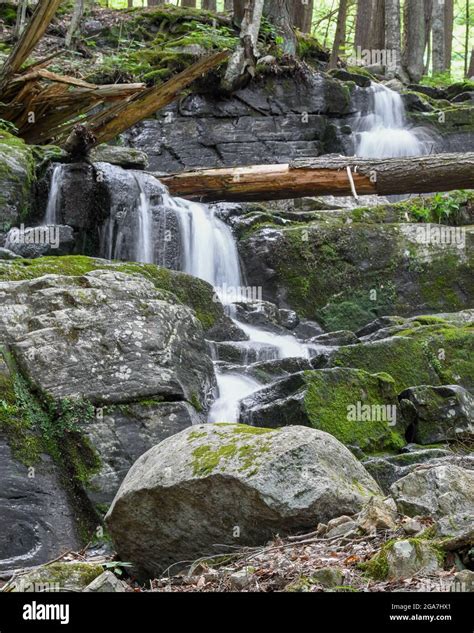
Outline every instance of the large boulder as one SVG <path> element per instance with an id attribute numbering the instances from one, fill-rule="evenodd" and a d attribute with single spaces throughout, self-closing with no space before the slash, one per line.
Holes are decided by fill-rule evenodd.
<path id="1" fill-rule="evenodd" d="M 32 190 L 35 174 L 35 162 L 33 156 L 33 149 L 22 141 L 5 131 L 0 129 L 0 231 L 8 229 L 19 222 L 21 217 L 25 217 L 29 210 Z"/>
<path id="2" fill-rule="evenodd" d="M 472 395 L 460 386 L 452 385 L 435 387 L 424 385 L 407 389 L 399 395 L 400 404 L 405 418 L 412 424 L 412 441 L 421 444 L 431 444 L 448 440 L 452 441 L 457 439 L 472 440 L 474 433 L 474 399 Z"/>
<path id="3" fill-rule="evenodd" d="M 338 367 L 337 368 L 306 371 L 294 374 L 262 389 L 244 399 L 241 404 L 241 422 L 262 427 L 284 426 L 292 424 L 309 426 L 330 433 L 347 446 L 369 451 L 380 450 L 384 448 L 399 449 L 405 444 L 404 434 L 406 425 L 399 415 L 393 378 L 385 374 L 370 374 L 362 370 Z"/>
<path id="4" fill-rule="evenodd" d="M 167 400 L 181 400 L 190 402 L 198 408 L 205 409 L 215 387 L 215 377 L 212 363 L 207 354 L 201 325 L 190 309 L 176 302 L 172 295 L 158 291 L 151 282 L 140 276 L 111 271 L 93 271 L 80 277 L 47 276 L 31 281 L 0 283 L 0 339 L 9 343 L 24 375 L 36 389 L 54 399 L 82 398 L 98 406 L 126 403 L 157 397 Z"/>
<path id="5" fill-rule="evenodd" d="M 474 471 L 467 470 L 454 465 L 439 465 L 435 467 L 420 468 L 394 483 L 391 487 L 391 493 L 395 500 L 399 511 L 410 516 L 422 515 L 432 517 L 436 522 L 438 534 L 447 537 L 463 537 L 470 543 L 474 542 Z"/>
<path id="6" fill-rule="evenodd" d="M 120 557 L 133 563 L 143 576 L 159 575 L 169 566 L 217 553 L 237 545 L 256 545 L 264 543 L 275 534 L 284 534 L 313 527 L 319 522 L 325 522 L 337 516 L 358 512 L 371 496 L 380 494 L 379 488 L 361 465 L 342 444 L 333 437 L 321 431 L 295 426 L 277 430 L 252 428 L 244 425 L 207 424 L 195 426 L 165 440 L 138 459 L 126 477 L 106 517 L 106 522 Z"/>

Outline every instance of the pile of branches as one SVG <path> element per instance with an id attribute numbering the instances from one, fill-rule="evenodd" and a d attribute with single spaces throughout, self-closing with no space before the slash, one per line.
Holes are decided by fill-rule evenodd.
<path id="1" fill-rule="evenodd" d="M 184 88 L 226 59 L 228 55 L 226 51 L 201 59 L 162 85 L 148 88 L 143 83 L 96 85 L 74 77 L 64 76 L 51 72 L 47 68 L 53 58 L 58 56 L 62 51 L 56 51 L 44 59 L 24 68 L 24 64 L 46 31 L 62 0 L 39 0 L 34 13 L 0 72 L 0 118 L 10 122 L 17 128 L 19 134 L 27 143 L 36 144 L 54 143 L 69 148 L 74 142 L 74 128 L 80 123 L 82 129 L 87 130 L 90 148 L 97 143 L 109 141 L 139 121 L 151 115 L 175 99 Z"/>

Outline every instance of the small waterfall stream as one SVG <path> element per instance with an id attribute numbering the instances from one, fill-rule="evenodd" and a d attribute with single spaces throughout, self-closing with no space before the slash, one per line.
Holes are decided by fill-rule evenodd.
<path id="1" fill-rule="evenodd" d="M 354 126 L 355 136 L 355 155 L 366 158 L 390 158 L 425 155 L 428 151 L 428 144 L 422 130 L 411 129 L 408 125 L 403 101 L 401 95 L 381 84 L 372 83 L 371 87 L 366 89 L 370 92 L 371 107 L 369 112 L 365 114 L 360 114 Z"/>
<path id="2" fill-rule="evenodd" d="M 239 318 L 236 304 L 248 301 L 242 292 L 243 280 L 236 241 L 230 227 L 218 217 L 214 209 L 206 205 L 171 197 L 166 189 L 152 176 L 138 171 L 124 170 L 105 163 L 97 163 L 97 167 L 105 174 L 110 198 L 110 216 L 101 230 L 101 255 L 110 259 L 134 260 L 181 270 L 212 284 L 228 315 L 249 340 L 237 343 L 243 350 L 243 358 L 263 359 L 308 358 L 315 347 L 300 341 L 290 333 L 278 334 L 243 322 Z M 401 96 L 378 83 L 369 88 L 371 101 L 370 111 L 359 115 L 354 125 L 356 155 L 373 158 L 415 156 L 427 153 L 427 144 L 418 131 L 408 128 Z M 240 401 L 264 386 L 246 373 L 247 367 L 225 369 L 225 363 L 220 362 L 217 354 L 215 363 L 219 394 L 210 411 L 209 420 L 213 422 L 235 422 L 239 420 Z M 55 165 L 45 219 L 45 224 L 56 224 L 61 206 L 61 185 L 64 165 Z M 173 247 L 168 246 L 170 233 L 174 235 Z"/>

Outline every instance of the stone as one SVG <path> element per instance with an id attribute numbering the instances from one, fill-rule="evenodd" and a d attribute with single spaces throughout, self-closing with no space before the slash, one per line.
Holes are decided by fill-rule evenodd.
<path id="1" fill-rule="evenodd" d="M 325 567 L 315 570 L 312 575 L 311 580 L 320 585 L 327 588 L 331 588 L 343 585 L 344 579 L 344 573 L 342 569 L 338 567 Z"/>
<path id="2" fill-rule="evenodd" d="M 0 260 L 11 260 L 20 258 L 21 256 L 6 248 L 0 247 Z"/>
<path id="3" fill-rule="evenodd" d="M 411 436 L 413 441 L 423 445 L 446 441 L 463 440 L 468 442 L 474 437 L 474 398 L 468 391 L 456 385 L 430 386 L 423 385 L 405 390 L 398 396 L 402 413 L 412 426 Z"/>
<path id="4" fill-rule="evenodd" d="M 369 374 L 363 371 L 346 368 L 334 368 L 300 372 L 292 375 L 266 387 L 241 400 L 241 422 L 254 426 L 275 427 L 295 424 L 313 427 L 330 433 L 347 446 L 354 446 L 366 451 L 380 450 L 384 447 L 400 448 L 406 443 L 404 438 L 405 422 L 397 415 L 396 398 L 393 382 L 390 376 L 382 374 Z"/>
<path id="5" fill-rule="evenodd" d="M 279 321 L 282 326 L 289 330 L 293 330 L 299 325 L 300 321 L 298 316 L 295 311 L 286 309 L 281 309 L 277 312 L 279 312 Z"/>
<path id="6" fill-rule="evenodd" d="M 327 528 L 330 528 L 325 535 L 325 538 L 330 539 L 344 537 L 349 538 L 358 535 L 358 525 L 354 520 L 349 520 L 349 521 L 342 523 L 331 528 L 329 524 Z"/>
<path id="7" fill-rule="evenodd" d="M 23 258 L 37 258 L 45 256 L 58 256 L 69 255 L 73 253 L 75 248 L 75 236 L 72 227 L 63 225 L 51 225 L 45 226 L 26 228 L 12 228 L 7 235 L 5 246 L 17 255 Z"/>
<path id="8" fill-rule="evenodd" d="M 423 524 L 416 518 L 405 517 L 403 517 L 401 522 L 404 532 L 408 535 L 415 535 L 421 533 L 424 529 Z"/>
<path id="9" fill-rule="evenodd" d="M 232 589 L 238 591 L 248 588 L 253 582 L 253 576 L 255 569 L 251 567 L 244 567 L 244 568 L 233 573 L 229 575 L 228 579 Z"/>
<path id="10" fill-rule="evenodd" d="M 402 540 L 394 542 L 392 546 L 387 548 L 386 553 L 386 557 L 388 568 L 387 580 L 398 580 L 428 574 L 432 574 L 440 569 L 439 557 L 436 550 L 427 542 L 420 540 L 416 541 L 410 540 Z"/>
<path id="11" fill-rule="evenodd" d="M 103 566 L 90 563 L 66 562 L 57 562 L 45 566 L 36 568 L 16 578 L 13 583 L 13 592 L 79 592 L 84 590 L 92 582 L 103 574 Z"/>
<path id="12" fill-rule="evenodd" d="M 12 226 L 19 223 L 21 217 L 25 217 L 31 206 L 32 189 L 35 178 L 33 147 L 25 144 L 23 140 L 19 139 L 2 129 L 0 135 L 0 227 L 6 227 L 2 230 L 7 230 Z"/>
<path id="13" fill-rule="evenodd" d="M 397 526 L 397 515 L 387 503 L 374 497 L 367 504 L 357 516 L 356 521 L 358 526 L 367 533 L 371 533 L 380 530 L 394 530 Z"/>
<path id="14" fill-rule="evenodd" d="M 368 88 L 371 84 L 371 79 L 366 75 L 353 72 L 349 72 L 345 70 L 341 69 L 330 70 L 330 75 L 342 81 L 349 81 L 354 82 L 358 86 L 362 88 Z"/>
<path id="15" fill-rule="evenodd" d="M 400 512 L 409 516 L 429 516 L 435 520 L 437 529 L 437 535 L 447 537 L 460 537 L 468 543 L 474 534 L 474 472 L 449 464 L 430 467 L 430 466 L 419 468 L 396 482 L 392 485 L 390 490 Z"/>
<path id="16" fill-rule="evenodd" d="M 276 534 L 282 535 L 311 529 L 319 522 L 326 522 L 342 513 L 351 514 L 358 511 L 371 496 L 379 494 L 379 489 L 357 460 L 336 439 L 325 433 L 302 427 L 288 427 L 276 430 L 254 428 L 241 425 L 208 424 L 195 426 L 165 440 L 139 458 L 127 475 L 106 517 L 106 522 L 120 557 L 133 563 L 142 576 L 158 576 L 170 565 L 217 552 L 215 544 L 226 545 L 262 545 Z"/>
<path id="17" fill-rule="evenodd" d="M 184 400 L 203 410 L 207 408 L 216 385 L 211 359 L 207 356 L 202 327 L 190 309 L 177 302 L 174 296 L 157 290 L 151 281 L 138 275 L 129 275 L 111 270 L 95 270 L 77 278 L 51 275 L 18 283 L 0 282 L 0 340 L 8 341 L 23 372 L 33 386 L 54 399 L 69 398 L 86 400 L 98 407 L 122 404 L 159 397 L 165 400 Z"/>
<path id="18" fill-rule="evenodd" d="M 299 324 L 294 329 L 294 333 L 301 339 L 308 339 L 325 333 L 321 326 L 317 323 L 313 321 L 306 319 L 300 319 Z"/>
<path id="19" fill-rule="evenodd" d="M 106 570 L 83 589 L 83 592 L 109 593 L 122 592 L 127 592 L 127 585 L 122 581 L 110 570 Z"/>
<path id="20" fill-rule="evenodd" d="M 314 337 L 309 340 L 309 343 L 324 345 L 335 346 L 351 345 L 355 344 L 359 342 L 359 340 L 355 334 L 350 331 L 342 330 L 340 331 L 332 332 L 324 334 Z"/>
<path id="21" fill-rule="evenodd" d="M 466 592 L 474 592 L 474 572 L 467 569 L 465 569 L 458 572 L 454 575 L 455 590 Z"/>
<path id="22" fill-rule="evenodd" d="M 104 162 L 119 166 L 125 169 L 147 169 L 149 163 L 147 155 L 142 151 L 126 147 L 107 145 L 102 144 L 95 148 L 91 153 L 91 160 L 94 162 Z"/>

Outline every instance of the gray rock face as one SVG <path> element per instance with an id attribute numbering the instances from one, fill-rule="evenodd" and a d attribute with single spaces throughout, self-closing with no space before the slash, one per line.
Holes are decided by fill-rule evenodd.
<path id="1" fill-rule="evenodd" d="M 5 247 L 17 255 L 24 258 L 36 258 L 44 256 L 56 256 L 69 255 L 73 253 L 75 248 L 75 238 L 73 229 L 69 226 L 59 225 L 50 225 L 46 226 L 31 227 L 23 229 L 13 228 L 8 233 L 6 238 Z"/>
<path id="2" fill-rule="evenodd" d="M 100 145 L 91 152 L 91 160 L 94 162 L 104 162 L 119 166 L 128 169 L 146 169 L 148 166 L 148 160 L 145 153 L 138 150 L 125 147 L 108 145 Z"/>
<path id="3" fill-rule="evenodd" d="M 6 139 L 0 132 L 0 162 L 2 166 L 0 177 L 0 230 L 7 230 L 13 225 L 18 223 L 21 215 L 29 209 L 30 205 L 32 185 L 34 176 L 32 148 L 24 144 L 18 139 L 6 135 Z"/>
<path id="4" fill-rule="evenodd" d="M 350 105 L 350 92 L 340 81 L 320 75 L 314 75 L 304 82 L 294 78 L 276 78 L 269 76 L 237 92 L 233 99 L 222 99 L 193 93 L 181 101 L 179 106 L 173 105 L 157 113 L 155 120 L 145 120 L 123 135 L 130 146 L 145 151 L 149 157 L 151 169 L 161 172 L 172 172 L 192 168 L 287 162 L 297 158 L 342 151 L 344 141 L 332 119 L 323 115 L 331 113 L 331 117 L 342 117 L 356 110 L 355 104 Z"/>
<path id="5" fill-rule="evenodd" d="M 101 464 L 100 471 L 91 478 L 86 488 L 89 498 L 95 503 L 110 504 L 126 474 L 137 459 L 148 450 L 160 442 L 192 425 L 205 421 L 190 404 L 182 402 L 170 403 L 155 403 L 151 401 L 145 404 L 133 404 L 100 410 L 95 420 L 84 425 L 83 432 L 93 446 L 100 459 Z"/>
<path id="6" fill-rule="evenodd" d="M 352 514 L 358 511 L 371 496 L 380 494 L 379 488 L 356 459 L 336 440 L 328 434 L 302 427 L 289 427 L 274 431 L 237 425 L 212 425 L 206 424 L 187 429 L 151 449 L 134 464 L 123 483 L 105 519 L 121 559 L 133 562 L 143 576 L 160 575 L 169 565 L 222 551 L 217 545 L 254 545 L 264 543 L 275 533 L 284 534 L 325 522 L 343 513 Z"/>
<path id="7" fill-rule="evenodd" d="M 452 537 L 470 535 L 469 541 L 474 534 L 474 472 L 452 465 L 441 465 L 433 467 L 420 468 L 393 484 L 390 490 L 397 504 L 399 511 L 410 516 L 419 515 L 432 517 L 436 522 L 439 535 Z"/>
<path id="8" fill-rule="evenodd" d="M 166 400 L 184 400 L 195 403 L 205 409 L 215 387 L 213 364 L 207 354 L 201 325 L 189 308 L 173 302 L 171 295 L 157 291 L 151 282 L 137 275 L 133 276 L 113 271 L 94 271 L 82 277 L 65 277 L 50 275 L 34 280 L 15 283 L 0 283 L 0 338 L 11 343 L 14 354 L 24 374 L 35 387 L 54 398 L 85 398 L 97 406 L 128 403 L 158 396 Z"/>
<path id="9" fill-rule="evenodd" d="M 439 570 L 440 566 L 436 550 L 427 542 L 422 541 L 415 543 L 408 540 L 401 540 L 394 543 L 387 551 L 388 580 L 396 580 L 410 578 L 417 575 L 430 574 Z"/>
<path id="10" fill-rule="evenodd" d="M 399 396 L 400 403 L 404 417 L 413 425 L 413 441 L 420 444 L 427 444 L 464 438 L 469 441 L 474 436 L 474 398 L 468 391 L 456 385 L 447 386 L 420 386 L 410 388 L 402 392 Z"/>

